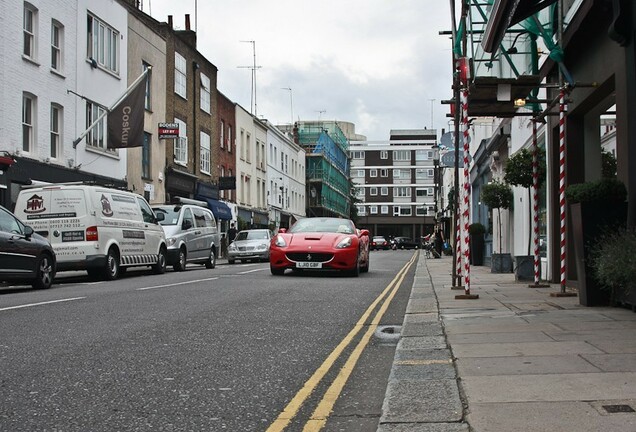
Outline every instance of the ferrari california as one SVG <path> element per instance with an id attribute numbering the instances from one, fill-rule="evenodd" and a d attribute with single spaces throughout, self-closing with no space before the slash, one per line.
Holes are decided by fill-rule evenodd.
<path id="1" fill-rule="evenodd" d="M 365 229 L 357 229 L 352 221 L 347 219 L 324 217 L 302 218 L 287 230 L 283 228 L 272 238 L 270 248 L 270 267 L 272 275 L 283 275 L 286 269 L 291 269 L 295 271 L 310 270 L 331 270 L 343 272 L 352 276 L 359 276 L 360 272 L 367 272 L 369 268 L 369 231 Z"/>

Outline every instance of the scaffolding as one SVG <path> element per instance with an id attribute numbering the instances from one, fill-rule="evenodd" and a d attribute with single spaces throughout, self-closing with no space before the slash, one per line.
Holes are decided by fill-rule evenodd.
<path id="1" fill-rule="evenodd" d="M 351 198 L 349 177 L 350 167 L 348 155 L 349 142 L 339 127 L 336 122 L 303 122 L 297 125 L 297 142 L 306 150 L 306 180 L 308 188 L 309 211 L 311 216 L 331 216 L 350 217 Z"/>

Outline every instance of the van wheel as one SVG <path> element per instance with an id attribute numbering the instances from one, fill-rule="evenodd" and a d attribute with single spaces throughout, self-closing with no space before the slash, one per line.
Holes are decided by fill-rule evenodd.
<path id="1" fill-rule="evenodd" d="M 106 280 L 114 280 L 119 277 L 120 263 L 119 258 L 119 254 L 115 248 L 110 248 L 107 255 L 106 262 L 106 266 L 103 271 L 103 278 Z"/>
<path id="2" fill-rule="evenodd" d="M 32 283 L 33 288 L 38 289 L 47 289 L 51 287 L 55 273 L 54 272 L 53 260 L 49 255 L 45 254 L 39 257 L 37 262 L 36 271 L 36 276 Z"/>
<path id="3" fill-rule="evenodd" d="M 216 256 L 214 248 L 211 248 L 210 251 L 208 260 L 205 263 L 206 268 L 209 269 L 214 269 L 216 265 Z"/>
<path id="4" fill-rule="evenodd" d="M 233 259 L 228 259 L 228 263 L 230 264 L 234 264 L 235 262 L 235 260 Z"/>
<path id="5" fill-rule="evenodd" d="M 184 271 L 186 268 L 187 263 L 186 261 L 187 257 L 186 256 L 186 252 L 184 248 L 180 248 L 179 253 L 178 260 L 174 265 L 173 267 L 175 271 Z"/>
<path id="6" fill-rule="evenodd" d="M 162 246 L 159 252 L 156 264 L 152 267 L 153 272 L 156 274 L 161 274 L 165 273 L 166 269 L 167 255 L 166 247 Z"/>

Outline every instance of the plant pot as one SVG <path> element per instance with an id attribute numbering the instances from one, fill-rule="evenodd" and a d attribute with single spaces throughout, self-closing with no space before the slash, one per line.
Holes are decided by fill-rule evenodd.
<path id="1" fill-rule="evenodd" d="M 485 239 L 484 234 L 471 234 L 470 237 L 470 244 L 469 242 L 470 250 L 470 264 L 477 266 L 484 266 L 484 259 Z"/>
<path id="2" fill-rule="evenodd" d="M 491 273 L 512 273 L 513 269 L 512 257 L 510 253 L 496 254 L 493 253 L 491 259 Z"/>
<path id="3" fill-rule="evenodd" d="M 574 252 L 578 287 L 579 303 L 584 306 L 597 306 L 608 305 L 610 301 L 610 290 L 603 290 L 593 275 L 593 270 L 590 264 L 590 249 L 605 231 L 615 229 L 625 225 L 628 205 L 624 202 L 610 202 L 606 203 L 590 202 L 582 202 L 570 204 L 570 210 L 572 221 L 572 228 Z"/>
<path id="4" fill-rule="evenodd" d="M 534 281 L 534 256 L 527 255 L 525 256 L 515 256 L 515 264 L 516 262 L 515 271 L 515 280 L 520 281 Z"/>

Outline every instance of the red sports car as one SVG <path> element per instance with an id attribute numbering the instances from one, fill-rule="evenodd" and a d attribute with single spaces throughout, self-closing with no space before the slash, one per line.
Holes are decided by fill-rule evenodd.
<path id="1" fill-rule="evenodd" d="M 369 268 L 369 231 L 365 229 L 358 230 L 352 221 L 347 219 L 324 217 L 301 218 L 288 230 L 282 229 L 271 239 L 270 254 L 270 267 L 272 275 L 283 275 L 286 269 L 301 270 L 337 270 L 344 271 L 353 276 L 358 276 L 360 272 L 367 272 Z"/>

